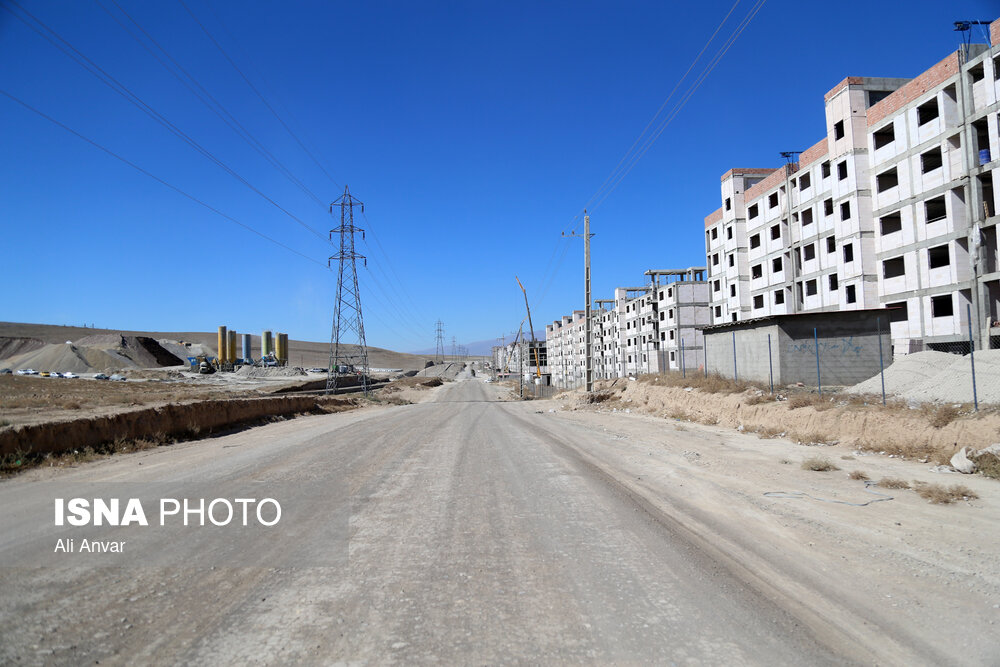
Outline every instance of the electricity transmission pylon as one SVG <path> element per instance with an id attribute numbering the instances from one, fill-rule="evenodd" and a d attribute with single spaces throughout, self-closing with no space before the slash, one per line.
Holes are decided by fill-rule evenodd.
<path id="1" fill-rule="evenodd" d="M 443 324 L 439 319 L 436 324 L 436 344 L 435 361 L 439 363 L 443 363 L 444 357 L 444 341 Z"/>
<path id="2" fill-rule="evenodd" d="M 336 390 L 340 371 L 357 373 L 365 396 L 369 393 L 368 360 L 356 266 L 356 260 L 361 259 L 366 263 L 366 258 L 355 251 L 354 234 L 359 231 L 364 239 L 364 230 L 354 225 L 353 208 L 358 204 L 364 212 L 363 203 L 353 197 L 345 185 L 344 195 L 330 205 L 331 216 L 334 206 L 340 207 L 340 226 L 330 230 L 331 242 L 335 233 L 339 235 L 340 251 L 328 259 L 328 267 L 335 259 L 338 263 L 338 276 L 326 391 L 331 394 Z"/>

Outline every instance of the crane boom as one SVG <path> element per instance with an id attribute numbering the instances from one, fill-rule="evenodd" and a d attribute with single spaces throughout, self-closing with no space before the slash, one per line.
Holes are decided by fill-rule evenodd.
<path id="1" fill-rule="evenodd" d="M 531 337 L 531 348 L 533 349 L 534 353 L 536 368 L 536 376 L 541 378 L 539 358 L 537 347 L 537 342 L 534 334 L 533 325 L 531 319 L 530 310 L 525 288 L 517 276 L 515 276 L 516 281 L 521 289 L 524 296 L 527 314 L 527 318 L 529 323 L 529 329 Z"/>

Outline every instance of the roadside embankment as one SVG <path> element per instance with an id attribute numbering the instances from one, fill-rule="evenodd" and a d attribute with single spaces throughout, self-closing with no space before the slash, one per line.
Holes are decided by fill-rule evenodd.
<path id="1" fill-rule="evenodd" d="M 672 419 L 725 426 L 766 437 L 782 437 L 808 444 L 839 444 L 859 449 L 916 458 L 946 465 L 954 453 L 963 447 L 982 449 L 1000 441 L 1000 414 L 992 410 L 975 413 L 953 405 L 910 407 L 903 403 L 884 406 L 873 400 L 866 402 L 864 397 L 835 394 L 831 396 L 793 395 L 782 400 L 752 387 L 737 391 L 703 391 L 696 387 L 666 386 L 644 377 L 638 381 L 598 382 L 591 398 L 581 392 L 564 394 L 555 400 L 569 399 L 579 407 L 591 405 L 601 411 L 626 410 Z"/>
<path id="2" fill-rule="evenodd" d="M 282 396 L 278 397 L 203 400 L 189 403 L 175 403 L 105 415 L 19 426 L 0 429 L 0 455 L 19 453 L 35 455 L 54 454 L 89 447 L 97 447 L 120 440 L 160 439 L 166 437 L 193 436 L 252 422 L 269 417 L 285 417 L 296 414 L 321 411 L 332 412 L 351 409 L 358 404 L 354 399 L 329 396 Z"/>

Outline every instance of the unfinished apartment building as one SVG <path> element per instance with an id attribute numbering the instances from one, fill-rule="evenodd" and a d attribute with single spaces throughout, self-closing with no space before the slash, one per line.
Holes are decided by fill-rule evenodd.
<path id="1" fill-rule="evenodd" d="M 800 154 L 799 160 L 777 169 L 731 169 L 721 177 L 722 207 L 705 219 L 705 233 L 712 324 L 791 313 L 878 307 L 878 298 L 867 137 L 869 109 L 905 83 L 905 79 L 847 78 L 825 95 L 826 137 Z"/>
<path id="2" fill-rule="evenodd" d="M 668 369 L 694 368 L 704 363 L 702 332 L 696 328 L 709 323 L 708 290 L 704 267 L 692 267 L 687 269 L 646 271 L 650 283 L 644 286 L 615 288 L 614 299 L 597 300 L 592 311 L 592 366 L 595 379 L 607 379 L 641 374 L 662 372 Z M 572 316 L 566 316 L 546 326 L 546 347 L 548 351 L 549 370 L 552 385 L 567 387 L 582 386 L 586 379 L 585 334 L 585 313 L 575 310 Z"/>
<path id="3" fill-rule="evenodd" d="M 1000 267 L 998 260 L 996 194 L 999 185 L 995 167 L 1000 157 L 998 114 L 1000 107 L 1000 20 L 991 25 L 991 44 L 960 48 L 869 110 L 869 148 L 871 157 L 879 302 L 888 308 L 894 349 L 897 354 L 926 349 L 966 352 L 971 329 L 976 347 L 1000 347 Z"/>

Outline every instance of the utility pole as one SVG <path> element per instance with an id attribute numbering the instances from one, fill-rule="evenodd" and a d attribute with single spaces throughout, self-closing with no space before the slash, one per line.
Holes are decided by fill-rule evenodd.
<path id="1" fill-rule="evenodd" d="M 453 359 L 453 361 L 457 354 L 456 338 L 457 337 L 453 336 L 451 342 L 451 352 Z"/>
<path id="2" fill-rule="evenodd" d="M 444 343 L 443 324 L 440 319 L 436 323 L 436 342 L 435 363 L 443 363 L 444 355 Z"/>
<path id="3" fill-rule="evenodd" d="M 328 258 L 328 268 L 335 259 L 338 263 L 338 278 L 327 380 L 326 393 L 336 393 L 340 368 L 347 366 L 357 373 L 365 396 L 369 393 L 368 360 L 356 266 L 356 260 L 361 259 L 366 263 L 366 258 L 355 251 L 354 233 L 361 232 L 364 239 L 364 230 L 354 225 L 353 207 L 358 204 L 364 212 L 364 204 L 349 194 L 349 188 L 345 186 L 344 194 L 329 206 L 331 215 L 334 206 L 340 206 L 340 225 L 330 231 L 330 241 L 335 233 L 339 235 L 340 249 L 338 253 Z M 353 333 L 358 345 L 352 352 L 344 339 Z"/>
<path id="4" fill-rule="evenodd" d="M 593 235 L 590 232 L 590 221 L 585 209 L 584 214 L 584 232 L 583 236 L 585 248 L 585 346 L 584 351 L 586 371 L 586 392 L 592 392 L 593 386 L 592 352 L 591 347 L 592 340 L 591 301 L 591 274 L 590 251 L 590 240 Z M 563 236 L 579 237 L 574 231 L 567 235 Z"/>

